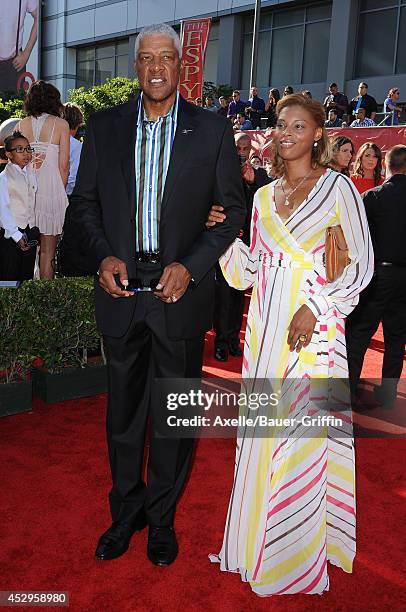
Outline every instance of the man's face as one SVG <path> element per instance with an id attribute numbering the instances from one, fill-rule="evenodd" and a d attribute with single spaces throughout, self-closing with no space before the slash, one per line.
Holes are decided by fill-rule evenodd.
<path id="1" fill-rule="evenodd" d="M 221 97 L 220 99 L 219 97 L 219 100 L 221 107 L 225 107 L 227 104 L 227 102 L 225 98 Z"/>
<path id="2" fill-rule="evenodd" d="M 361 108 L 359 108 L 356 114 L 357 119 L 362 122 L 365 118 L 366 114 L 365 109 Z"/>
<path id="3" fill-rule="evenodd" d="M 244 124 L 245 118 L 242 114 L 237 114 L 237 120 L 240 125 Z"/>
<path id="4" fill-rule="evenodd" d="M 251 148 L 251 142 L 249 138 L 247 137 L 240 138 L 236 138 L 236 146 L 238 155 L 244 156 L 247 160 L 248 159 L 250 154 Z"/>
<path id="5" fill-rule="evenodd" d="M 238 102 L 240 99 L 240 94 L 238 93 L 233 93 L 232 96 L 232 98 L 234 102 Z"/>
<path id="6" fill-rule="evenodd" d="M 330 86 L 329 89 L 331 95 L 335 96 L 337 94 L 338 90 L 337 86 Z"/>
<path id="7" fill-rule="evenodd" d="M 206 105 L 209 107 L 213 106 L 213 99 L 209 97 L 207 98 L 206 99 Z"/>
<path id="8" fill-rule="evenodd" d="M 364 84 L 360 83 L 358 88 L 358 92 L 360 96 L 362 96 L 366 94 L 368 89 Z"/>
<path id="9" fill-rule="evenodd" d="M 335 112 L 334 111 L 330 111 L 328 115 L 329 120 L 332 122 L 334 122 L 335 121 L 337 116 Z"/>
<path id="10" fill-rule="evenodd" d="M 145 37 L 141 40 L 140 45 L 135 63 L 135 70 L 138 76 L 141 89 L 146 97 L 155 102 L 163 102 L 176 92 L 180 74 L 181 62 L 178 52 L 175 46 L 175 41 L 169 36 L 158 34 L 152 34 Z"/>
<path id="11" fill-rule="evenodd" d="M 251 90 L 251 97 L 256 97 L 258 93 L 256 87 L 252 87 Z"/>

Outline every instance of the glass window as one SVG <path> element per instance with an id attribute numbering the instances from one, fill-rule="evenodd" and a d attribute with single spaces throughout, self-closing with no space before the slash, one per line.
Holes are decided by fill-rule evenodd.
<path id="1" fill-rule="evenodd" d="M 96 61 L 95 84 L 103 84 L 106 80 L 115 76 L 115 61 L 114 56 L 110 58 L 104 58 Z"/>
<path id="2" fill-rule="evenodd" d="M 96 49 L 87 47 L 85 48 L 81 48 L 77 50 L 77 62 L 81 61 L 94 60 L 95 54 L 95 50 Z"/>
<path id="3" fill-rule="evenodd" d="M 273 27 L 288 26 L 295 24 L 304 22 L 304 9 L 295 9 L 291 10 L 278 12 L 274 14 L 274 18 Z"/>
<path id="4" fill-rule="evenodd" d="M 362 0 L 361 5 L 361 11 L 367 10 L 380 9 L 378 8 L 393 7 L 398 5 L 398 4 L 397 0 Z"/>
<path id="5" fill-rule="evenodd" d="M 321 5 L 313 7 L 308 7 L 306 13 L 306 20 L 309 21 L 328 19 L 332 18 L 331 17 L 331 4 Z"/>
<path id="6" fill-rule="evenodd" d="M 268 30 L 271 28 L 272 24 L 272 14 L 270 13 L 263 13 L 265 14 L 261 14 L 260 25 L 260 30 Z"/>
<path id="7" fill-rule="evenodd" d="M 125 41 L 121 41 L 117 43 L 116 48 L 116 54 L 119 55 L 128 55 L 129 49 L 129 43 L 126 39 Z"/>
<path id="8" fill-rule="evenodd" d="M 375 76 L 393 74 L 394 49 L 392 41 L 396 40 L 397 19 L 398 11 L 396 8 L 387 10 L 360 14 L 356 60 L 355 77 L 362 76 Z M 379 44 L 378 41 L 387 41 L 386 44 Z"/>
<path id="9" fill-rule="evenodd" d="M 269 60 L 271 49 L 270 50 L 271 35 L 270 30 L 266 32 L 259 32 L 258 53 L 257 72 L 257 76 L 256 83 L 257 87 L 268 87 L 269 83 L 269 70 L 270 72 Z"/>
<path id="10" fill-rule="evenodd" d="M 251 33 L 253 32 L 254 18 L 254 14 L 253 14 L 249 16 L 247 16 L 244 20 L 244 33 L 246 34 Z"/>
<path id="11" fill-rule="evenodd" d="M 406 47 L 405 43 L 406 37 L 406 8 L 402 8 L 401 10 L 400 25 L 398 39 L 397 59 L 396 64 L 396 73 L 406 73 Z"/>
<path id="12" fill-rule="evenodd" d="M 102 84 L 109 78 L 117 76 L 128 76 L 128 57 L 129 43 L 127 39 L 116 43 L 110 43 L 93 47 L 81 48 L 77 49 L 76 62 L 76 87 L 83 86 L 90 87 L 96 84 Z"/>
<path id="13" fill-rule="evenodd" d="M 99 59 L 114 57 L 115 53 L 115 46 L 113 45 L 105 45 L 97 47 L 96 48 L 96 58 Z"/>
<path id="14" fill-rule="evenodd" d="M 330 21 L 324 21 L 306 25 L 306 30 L 304 51 L 302 83 L 312 83 L 321 82 L 325 80 L 327 72 L 328 55 L 329 47 Z"/>
<path id="15" fill-rule="evenodd" d="M 250 81 L 251 53 L 252 55 L 252 35 L 244 36 L 244 42 L 242 64 L 242 70 L 241 89 L 249 89 Z"/>
<path id="16" fill-rule="evenodd" d="M 116 57 L 116 63 L 115 76 L 123 76 L 127 77 L 128 75 L 128 55 L 122 55 Z"/>
<path id="17" fill-rule="evenodd" d="M 219 40 L 217 39 L 215 40 L 209 40 L 207 45 L 206 52 L 205 64 L 204 69 L 204 73 L 203 77 L 205 81 L 209 81 L 215 83 L 217 82 L 217 74 L 218 52 Z"/>
<path id="18" fill-rule="evenodd" d="M 296 27 L 279 29 L 273 31 L 271 60 L 271 81 L 275 83 L 301 83 L 301 65 L 303 41 L 303 26 Z"/>

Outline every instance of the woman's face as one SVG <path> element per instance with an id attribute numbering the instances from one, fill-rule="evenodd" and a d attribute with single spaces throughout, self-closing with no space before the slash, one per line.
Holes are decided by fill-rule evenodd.
<path id="1" fill-rule="evenodd" d="M 274 140 L 279 154 L 283 160 L 292 161 L 300 159 L 311 152 L 315 141 L 319 140 L 322 135 L 322 129 L 317 126 L 311 114 L 300 106 L 290 106 L 284 108 L 279 115 L 274 134 Z"/>
<path id="2" fill-rule="evenodd" d="M 352 146 L 350 143 L 346 143 L 339 148 L 335 155 L 335 160 L 340 168 L 345 169 L 343 168 L 348 168 L 353 156 L 352 151 Z"/>
<path id="3" fill-rule="evenodd" d="M 375 152 L 372 148 L 368 148 L 364 153 L 361 160 L 362 167 L 364 171 L 371 171 L 375 170 L 376 167 L 378 162 L 378 158 Z"/>

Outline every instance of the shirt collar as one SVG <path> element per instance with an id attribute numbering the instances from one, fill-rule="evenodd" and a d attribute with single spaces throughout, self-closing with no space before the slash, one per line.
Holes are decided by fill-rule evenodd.
<path id="1" fill-rule="evenodd" d="M 137 123 L 137 128 L 144 122 L 149 123 L 145 113 L 145 109 L 143 103 L 143 93 L 141 92 L 138 100 Z M 172 121 L 176 124 L 177 120 L 179 104 L 179 91 L 177 91 L 175 100 L 172 106 L 168 112 L 164 117 L 170 117 Z M 157 120 L 159 121 L 162 117 Z"/>

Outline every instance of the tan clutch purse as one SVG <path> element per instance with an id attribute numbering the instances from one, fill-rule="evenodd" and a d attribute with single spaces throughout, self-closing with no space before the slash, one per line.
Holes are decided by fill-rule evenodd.
<path id="1" fill-rule="evenodd" d="M 343 231 L 341 225 L 328 227 L 326 230 L 325 243 L 325 262 L 327 281 L 332 282 L 341 276 L 345 268 L 351 261 L 348 255 L 348 247 L 346 243 Z"/>

